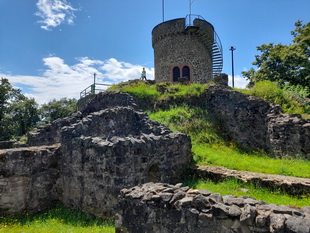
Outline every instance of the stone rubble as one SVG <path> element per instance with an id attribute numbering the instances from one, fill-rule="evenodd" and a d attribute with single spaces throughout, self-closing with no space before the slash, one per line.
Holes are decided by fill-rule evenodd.
<path id="1" fill-rule="evenodd" d="M 246 196 L 238 197 L 231 195 L 222 196 L 204 189 L 194 190 L 187 187 L 182 187 L 181 184 L 173 185 L 162 183 L 155 183 L 151 182 L 142 185 L 133 187 L 129 189 L 122 189 L 119 198 L 119 210 L 115 217 L 116 233 L 136 233 L 140 232 L 157 233 L 204 233 L 208 232 L 217 233 L 260 233 L 264 232 L 279 233 L 310 233 L 310 211 L 309 207 L 300 208 L 271 204 Z"/>

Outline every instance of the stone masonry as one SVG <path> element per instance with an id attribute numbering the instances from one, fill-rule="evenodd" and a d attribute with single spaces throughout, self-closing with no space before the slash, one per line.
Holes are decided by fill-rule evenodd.
<path id="1" fill-rule="evenodd" d="M 200 29 L 202 34 L 209 37 L 211 46 L 210 48 L 205 45 L 199 35 L 185 30 L 185 17 L 177 19 L 166 21 L 156 26 L 152 32 L 152 43 L 154 50 L 155 78 L 157 83 L 164 82 L 172 82 L 172 73 L 174 67 L 179 67 L 181 71 L 183 66 L 188 66 L 191 71 L 191 75 L 190 82 L 199 83 L 207 83 L 213 80 L 212 75 L 212 46 L 214 38 L 214 29 L 212 25 L 205 20 L 195 19 L 194 22 L 195 27 Z"/>
<path id="2" fill-rule="evenodd" d="M 145 113 L 135 111 L 131 108 L 125 107 L 116 107 L 95 112 L 85 117 L 78 123 L 62 129 L 62 138 L 61 145 L 62 157 L 60 161 L 60 169 L 61 173 L 58 183 L 58 190 L 61 190 L 60 200 L 68 206 L 72 208 L 78 208 L 98 216 L 113 216 L 117 202 L 117 197 L 121 189 L 125 187 L 131 187 L 136 184 L 140 184 L 151 181 L 177 182 L 180 178 L 184 169 L 191 164 L 191 146 L 189 137 L 179 133 L 173 133 L 167 128 L 149 119 Z"/>
<path id="3" fill-rule="evenodd" d="M 203 96 L 209 113 L 214 116 L 221 128 L 223 135 L 227 136 L 241 146 L 253 150 L 263 150 L 273 155 L 280 157 L 290 156 L 290 157 L 310 159 L 310 120 L 302 119 L 300 115 L 292 115 L 282 114 L 281 108 L 261 98 L 251 96 L 243 94 L 237 91 L 234 91 L 224 86 L 216 85 L 211 85 Z"/>
<path id="4" fill-rule="evenodd" d="M 137 187 L 130 189 L 134 186 L 149 182 L 161 182 L 174 184 L 182 180 L 183 171 L 191 165 L 192 159 L 190 138 L 184 134 L 171 132 L 167 127 L 151 120 L 145 113 L 141 112 L 132 97 L 126 93 L 104 92 L 89 99 L 79 107 L 80 111 L 67 118 L 58 120 L 29 134 L 30 147 L 0 150 L 0 215 L 25 211 L 36 212 L 49 207 L 53 201 L 61 201 L 67 206 L 103 217 L 112 216 L 118 211 L 117 225 L 128 232 L 142 232 L 147 229 L 151 232 L 171 232 L 170 229 L 180 229 L 180 232 L 199 232 L 194 229 L 206 227 L 214 232 L 307 232 L 309 219 L 308 207 L 294 210 L 288 207 L 278 207 L 254 200 L 248 197 L 238 198 L 232 197 L 236 202 L 233 207 L 225 201 L 225 197 L 205 191 L 193 191 L 179 185 L 155 184 L 146 184 L 141 192 Z M 309 120 L 305 120 L 297 115 L 283 115 L 278 107 L 262 99 L 245 95 L 222 86 L 211 85 L 194 103 L 204 103 L 210 114 L 219 120 L 223 131 L 239 144 L 252 149 L 263 149 L 279 156 L 296 156 L 309 158 Z M 209 202 L 205 212 L 197 204 L 206 205 L 202 202 L 192 203 L 196 194 L 207 198 Z M 118 210 L 118 193 L 125 188 L 129 189 L 122 193 Z M 141 223 L 141 231 L 129 230 L 136 229 L 138 223 Z M 134 215 L 136 223 L 129 221 Z M 183 199 L 180 205 L 175 201 Z M 231 215 L 230 211 L 238 211 Z M 149 193 L 142 193 L 147 189 Z M 300 196 L 306 193 L 300 192 Z"/>
<path id="5" fill-rule="evenodd" d="M 106 92 L 97 95 L 78 112 L 67 118 L 57 120 L 46 126 L 40 128 L 29 134 L 29 142 L 33 147 L 14 149 L 0 150 L 0 214 L 19 213 L 23 210 L 35 212 L 48 207 L 52 201 L 61 201 L 68 207 L 81 210 L 102 217 L 110 217 L 114 215 L 116 209 L 117 199 L 120 190 L 151 181 L 175 183 L 181 179 L 183 170 L 192 163 L 191 145 L 190 138 L 184 134 L 171 132 L 167 127 L 151 120 L 146 114 L 140 111 L 130 95 L 124 93 Z M 50 145 L 60 143 L 56 147 L 40 146 L 43 144 Z"/>
<path id="6" fill-rule="evenodd" d="M 119 205 L 119 210 L 116 216 L 116 233 L 206 233 L 290 233 L 310 233 L 310 207 L 296 208 L 271 204 L 256 200 L 248 196 L 238 197 L 231 195 L 222 196 L 204 189 L 194 190 L 187 187 L 183 187 L 179 184 L 174 185 L 159 183 L 147 183 L 140 186 L 121 190 Z"/>
<path id="7" fill-rule="evenodd" d="M 31 212 L 36 212 L 50 207 L 51 203 L 57 199 L 53 192 L 53 188 L 59 176 L 58 163 L 60 157 L 59 144 L 51 146 L 34 147 L 10 149 L 4 150 L 0 150 L 0 214 L 22 213 L 20 211 L 27 210 Z"/>

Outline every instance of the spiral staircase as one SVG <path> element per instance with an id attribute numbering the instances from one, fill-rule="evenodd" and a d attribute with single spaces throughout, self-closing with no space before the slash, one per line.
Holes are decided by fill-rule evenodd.
<path id="1" fill-rule="evenodd" d="M 199 39 L 211 53 L 212 55 L 212 64 L 213 76 L 222 72 L 223 64 L 223 54 L 222 45 L 219 37 L 215 31 L 214 30 L 214 34 L 213 38 L 209 38 L 211 37 L 207 33 L 197 26 L 194 25 L 194 19 L 200 19 L 206 21 L 204 18 L 199 15 L 187 15 L 186 18 L 185 32 L 190 33 L 197 35 Z"/>

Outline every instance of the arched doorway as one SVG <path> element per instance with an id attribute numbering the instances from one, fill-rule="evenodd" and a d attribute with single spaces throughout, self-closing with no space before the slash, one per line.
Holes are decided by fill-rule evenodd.
<path id="1" fill-rule="evenodd" d="M 173 82 L 178 82 L 178 81 L 180 77 L 180 68 L 178 67 L 174 67 L 173 70 Z"/>
<path id="2" fill-rule="evenodd" d="M 184 66 L 182 69 L 182 77 L 188 79 L 186 80 L 190 81 L 190 68 L 188 66 Z"/>

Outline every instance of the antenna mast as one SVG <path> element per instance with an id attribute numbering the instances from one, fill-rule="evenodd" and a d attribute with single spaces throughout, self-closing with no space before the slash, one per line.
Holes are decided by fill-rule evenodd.
<path id="1" fill-rule="evenodd" d="M 192 23 L 191 18 L 191 7 L 193 3 L 195 0 L 189 0 L 189 25 L 193 24 Z"/>
<path id="2" fill-rule="evenodd" d="M 189 0 L 189 12 L 191 16 L 191 7 L 193 3 L 195 0 Z"/>
<path id="3" fill-rule="evenodd" d="M 164 0 L 162 0 L 162 17 L 164 23 Z"/>

